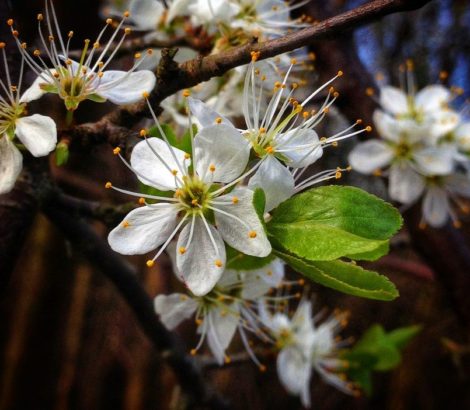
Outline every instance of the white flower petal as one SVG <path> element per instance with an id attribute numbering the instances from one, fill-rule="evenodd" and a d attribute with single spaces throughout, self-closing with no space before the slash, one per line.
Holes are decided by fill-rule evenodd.
<path id="1" fill-rule="evenodd" d="M 231 18 L 235 16 L 240 11 L 240 6 L 225 0 L 194 0 L 188 7 L 188 11 L 193 23 L 197 25 L 216 22 L 219 21 L 229 22 Z"/>
<path id="2" fill-rule="evenodd" d="M 470 152 L 470 122 L 469 122 L 461 124 L 455 131 L 454 134 L 456 142 L 460 149 L 464 150 L 462 151 Z"/>
<path id="3" fill-rule="evenodd" d="M 211 291 L 224 272 L 226 259 L 225 248 L 223 241 L 219 233 L 213 226 L 209 225 L 206 227 L 201 217 L 197 216 L 194 220 L 192 236 L 191 235 L 191 222 L 185 225 L 179 236 L 177 244 L 177 266 L 182 276 L 182 280 L 195 296 L 202 296 Z M 207 229 L 207 227 L 210 231 L 210 235 Z"/>
<path id="4" fill-rule="evenodd" d="M 108 70 L 103 73 L 100 85 L 96 88 L 95 93 L 109 100 L 115 104 L 122 105 L 131 104 L 142 100 L 144 91 L 145 92 L 149 93 L 155 88 L 156 78 L 154 73 L 147 70 L 143 70 L 130 73 L 130 74 L 124 71 L 118 71 Z"/>
<path id="5" fill-rule="evenodd" d="M 237 304 L 233 304 L 228 307 L 226 312 L 222 309 L 211 309 L 207 316 L 203 320 L 209 320 L 207 338 L 208 344 L 211 351 L 220 365 L 224 364 L 225 351 L 228 347 L 236 331 L 239 320 L 238 312 L 239 308 Z"/>
<path id="6" fill-rule="evenodd" d="M 165 9 L 161 2 L 154 0 L 132 0 L 129 5 L 130 18 L 139 30 L 156 30 L 159 22 L 165 10 Z"/>
<path id="7" fill-rule="evenodd" d="M 173 0 L 169 6 L 167 18 L 167 23 L 169 23 L 175 18 L 179 16 L 186 16 L 190 15 L 189 11 L 188 10 L 188 6 L 191 4 L 192 0 Z"/>
<path id="8" fill-rule="evenodd" d="M 179 210 L 177 206 L 170 204 L 156 204 L 133 209 L 118 226 L 111 231 L 108 237 L 108 241 L 112 249 L 120 253 L 125 255 L 144 254 L 155 249 L 166 241 L 176 227 L 177 217 Z"/>
<path id="9" fill-rule="evenodd" d="M 418 92 L 415 97 L 415 104 L 416 108 L 425 112 L 429 112 L 441 109 L 450 99 L 452 93 L 447 88 L 441 85 L 429 85 Z"/>
<path id="10" fill-rule="evenodd" d="M 15 134 L 31 153 L 33 156 L 38 157 L 45 156 L 55 149 L 57 141 L 57 131 L 55 122 L 49 117 L 37 114 L 19 119 L 15 122 L 16 127 Z"/>
<path id="11" fill-rule="evenodd" d="M 302 129 L 298 130 L 292 130 L 283 134 L 279 134 L 276 138 L 276 147 L 278 147 L 282 150 L 282 154 L 291 160 L 285 164 L 290 167 L 299 168 L 307 167 L 315 162 L 322 156 L 323 152 L 317 133 L 311 129 Z"/>
<path id="12" fill-rule="evenodd" d="M 42 84 L 52 85 L 55 83 L 50 76 L 56 73 L 55 69 L 50 70 L 46 70 L 41 73 L 35 80 L 32 84 L 22 95 L 20 99 L 20 103 L 25 103 L 33 101 L 38 99 L 42 97 L 46 92 L 39 86 Z"/>
<path id="13" fill-rule="evenodd" d="M 408 162 L 403 162 L 401 163 L 393 164 L 390 169 L 389 182 L 389 194 L 392 199 L 405 204 L 410 204 L 419 198 L 424 189 L 424 178 L 413 169 Z"/>
<path id="14" fill-rule="evenodd" d="M 235 249 L 248 255 L 263 257 L 271 253 L 271 245 L 267 238 L 266 234 L 253 205 L 253 198 L 254 192 L 247 188 L 238 187 L 229 194 L 221 196 L 216 201 L 228 203 L 225 205 L 214 205 L 215 208 L 223 212 L 223 213 L 215 211 L 215 220 L 219 231 L 225 242 Z M 238 200 L 235 204 L 232 200 L 235 196 Z M 227 213 L 234 217 L 226 216 Z"/>
<path id="15" fill-rule="evenodd" d="M 398 142 L 400 138 L 401 127 L 400 126 L 400 120 L 395 119 L 390 115 L 381 110 L 376 109 L 373 114 L 373 121 L 376 128 L 381 137 L 387 140 L 394 142 Z"/>
<path id="16" fill-rule="evenodd" d="M 0 195 L 8 192 L 13 189 L 17 178 L 22 169 L 22 156 L 20 152 L 6 135 L 0 137 Z"/>
<path id="17" fill-rule="evenodd" d="M 224 124 L 233 127 L 233 124 L 226 118 L 212 109 L 212 108 L 201 100 L 190 97 L 188 97 L 188 101 L 191 114 L 195 117 L 197 121 L 202 128 L 210 126 L 217 124 L 216 120 L 220 118 L 220 124 Z"/>
<path id="18" fill-rule="evenodd" d="M 353 170 L 357 171 L 364 174 L 371 174 L 375 171 L 389 165 L 394 155 L 392 148 L 387 144 L 381 141 L 375 140 L 371 140 L 358 144 L 349 154 L 348 160 Z"/>
<path id="19" fill-rule="evenodd" d="M 455 130 L 458 125 L 460 120 L 460 116 L 456 112 L 449 110 L 443 110 L 434 112 L 433 112 L 429 121 L 432 125 L 431 124 L 430 131 L 431 137 L 433 142 L 437 142 L 440 138 L 451 132 Z"/>
<path id="20" fill-rule="evenodd" d="M 385 86 L 380 89 L 380 103 L 383 108 L 390 113 L 395 115 L 406 114 L 409 110 L 407 97 L 405 93 L 399 89 L 395 87 L 389 86 Z"/>
<path id="21" fill-rule="evenodd" d="M 295 347 L 287 347 L 280 352 L 277 359 L 277 370 L 280 381 L 289 392 L 295 395 L 301 395 L 302 403 L 305 407 L 310 407 L 310 389 L 311 367 L 310 362 L 303 352 Z"/>
<path id="22" fill-rule="evenodd" d="M 189 161 L 185 161 L 185 152 L 174 147 L 170 147 L 166 142 L 159 138 L 152 137 L 138 143 L 134 148 L 131 155 L 131 165 L 136 170 L 138 179 L 143 183 L 164 191 L 177 189 L 177 185 L 176 177 L 183 178 L 182 177 L 180 167 L 186 172 Z M 173 153 L 176 158 L 176 162 L 174 158 Z M 177 173 L 174 175 L 173 171 Z M 160 158 L 164 161 L 163 163 Z"/>
<path id="23" fill-rule="evenodd" d="M 244 286 L 242 292 L 242 298 L 248 300 L 256 300 L 267 293 L 272 288 L 278 287 L 284 278 L 284 264 L 280 259 L 276 259 L 264 267 L 259 269 L 243 272 L 244 278 Z"/>
<path id="24" fill-rule="evenodd" d="M 212 182 L 220 182 L 227 183 L 231 182 L 241 175 L 246 168 L 249 158 L 250 148 L 249 144 L 239 131 L 233 127 L 223 124 L 219 124 L 207 127 L 199 131 L 194 140 L 195 158 L 195 164 L 197 173 L 203 181 Z"/>
<path id="25" fill-rule="evenodd" d="M 450 205 L 449 204 L 448 196 L 445 190 L 439 187 L 430 187 L 427 191 L 424 197 L 423 202 L 422 209 L 424 218 L 429 225 L 436 228 L 442 227 L 446 222 L 448 218 Z"/>
<path id="26" fill-rule="evenodd" d="M 418 171 L 426 175 L 445 175 L 450 173 L 454 170 L 455 148 L 451 145 L 447 144 L 434 147 L 427 147 L 421 150 L 414 152 L 413 157 L 417 164 Z"/>
<path id="27" fill-rule="evenodd" d="M 287 168 L 277 159 L 271 155 L 267 155 L 263 160 L 263 162 L 255 173 L 250 179 L 248 185 L 252 189 L 259 188 L 263 189 L 266 196 L 266 201 L 265 212 L 268 212 L 293 195 L 295 191 L 295 185 L 293 176 Z"/>
<path id="28" fill-rule="evenodd" d="M 162 322 L 169 330 L 173 330 L 175 328 L 183 321 L 191 317 L 196 311 L 198 304 L 195 300 L 183 294 L 175 293 L 177 294 L 163 295 L 158 295 L 154 300 L 154 305 L 156 313 L 159 315 Z"/>

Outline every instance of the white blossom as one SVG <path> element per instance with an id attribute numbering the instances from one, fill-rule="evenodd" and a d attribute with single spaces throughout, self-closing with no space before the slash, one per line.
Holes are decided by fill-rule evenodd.
<path id="1" fill-rule="evenodd" d="M 21 86 L 24 68 L 24 61 L 21 62 L 18 85 L 13 85 L 11 79 L 5 51 L 5 43 L 0 43 L 0 47 L 5 71 L 6 82 L 0 79 L 0 85 L 2 92 L 0 92 L 0 195 L 9 192 L 13 187 L 22 169 L 22 155 L 15 143 L 16 137 L 35 158 L 45 156 L 55 149 L 57 141 L 56 123 L 49 117 L 38 114 L 27 115 L 27 102 L 21 94 Z"/>
<path id="2" fill-rule="evenodd" d="M 221 123 L 217 123 L 200 131 L 193 139 L 192 171 L 190 171 L 191 155 L 170 145 L 155 116 L 155 124 L 164 138 L 147 138 L 136 145 L 132 153 L 129 167 L 141 182 L 162 191 L 173 191 L 173 197 L 143 195 L 121 190 L 130 194 L 157 201 L 131 211 L 119 226 L 111 232 L 108 239 L 112 249 L 123 254 L 143 254 L 161 248 L 148 263 L 150 267 L 171 241 L 179 233 L 177 244 L 177 265 L 189 289 L 197 296 L 206 295 L 215 285 L 225 269 L 226 258 L 224 242 L 243 253 L 254 256 L 263 257 L 270 254 L 272 249 L 253 203 L 254 192 L 248 188 L 237 185 L 257 168 L 246 170 L 249 157 L 249 145 L 238 130 Z M 124 160 L 117 149 L 117 154 Z"/>
<path id="3" fill-rule="evenodd" d="M 28 53 L 26 43 L 21 43 L 18 38 L 19 34 L 13 27 L 13 19 L 8 22 L 21 52 L 29 66 L 34 70 L 38 77 L 23 96 L 24 101 L 36 100 L 46 93 L 58 94 L 64 101 L 67 110 L 72 111 L 76 110 L 81 102 L 87 99 L 97 102 L 103 102 L 108 100 L 119 105 L 131 104 L 141 100 L 143 93 L 152 91 L 156 82 L 155 76 L 151 71 L 145 70 L 136 71 L 141 63 L 146 58 L 138 56 L 138 62 L 128 71 L 109 70 L 108 67 L 125 39 L 131 32 L 130 28 L 125 28 L 123 33 L 118 40 L 119 33 L 129 15 L 127 11 L 103 48 L 101 41 L 107 30 L 114 25 L 114 21 L 108 17 L 105 26 L 92 44 L 89 39 L 84 41 L 84 47 L 78 62 L 69 57 L 70 52 L 69 48 L 71 39 L 74 35 L 73 31 L 69 32 L 66 40 L 62 39 L 59 23 L 51 0 L 46 0 L 46 18 L 42 14 L 38 15 L 39 32 L 43 50 L 36 49 L 31 57 Z M 42 51 L 53 66 L 49 67 L 42 57 Z M 41 28 L 44 20 L 46 25 L 46 32 Z"/>
<path id="4" fill-rule="evenodd" d="M 264 267 L 256 270 L 244 271 L 226 270 L 213 289 L 207 294 L 203 296 L 196 296 L 177 293 L 166 295 L 158 295 L 154 300 L 155 309 L 161 320 L 168 329 L 173 330 L 183 321 L 194 316 L 198 326 L 197 331 L 200 336 L 197 346 L 191 350 L 192 355 L 196 354 L 205 340 L 215 358 L 220 365 L 230 360 L 226 352 L 234 335 L 238 332 L 249 355 L 258 366 L 262 367 L 248 342 L 247 333 L 262 337 L 262 331 L 258 322 L 256 310 L 256 304 L 258 300 L 264 298 L 271 288 L 280 286 L 284 276 L 284 266 L 282 262 L 276 259 Z M 180 279 L 184 279 L 176 263 L 174 263 L 174 269 Z M 170 252 L 171 256 L 178 251 L 174 248 L 174 252 Z"/>
<path id="5" fill-rule="evenodd" d="M 338 95 L 334 90 L 330 89 L 328 95 L 319 110 L 310 112 L 304 109 L 309 102 L 343 73 L 342 72 L 309 95 L 300 103 L 292 97 L 298 87 L 298 83 L 288 84 L 289 74 L 297 61 L 293 61 L 282 80 L 275 82 L 273 95 L 264 106 L 263 82 L 267 79 L 255 65 L 258 55 L 253 52 L 253 60 L 246 73 L 243 91 L 243 111 L 246 127 L 241 130 L 245 138 L 260 161 L 259 167 L 249 181 L 248 186 L 252 188 L 262 187 L 266 195 L 266 213 L 298 191 L 299 179 L 306 168 L 322 156 L 324 146 L 337 145 L 338 141 L 368 130 L 369 127 L 354 132 L 350 131 L 360 122 L 328 138 L 320 139 L 314 129 L 324 117 Z M 228 126 L 236 128 L 229 120 L 200 101 L 191 99 L 190 103 L 193 113 L 203 127 L 210 126 L 219 120 Z M 302 181 L 303 190 L 312 185 Z"/>

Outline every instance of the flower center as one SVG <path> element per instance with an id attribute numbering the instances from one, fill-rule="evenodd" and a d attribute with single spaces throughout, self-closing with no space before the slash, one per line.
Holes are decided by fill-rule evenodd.
<path id="1" fill-rule="evenodd" d="M 209 186 L 199 179 L 197 175 L 191 176 L 183 176 L 183 183 L 184 185 L 175 192 L 175 197 L 179 199 L 186 211 L 192 213 L 197 212 L 197 213 L 205 211 L 209 202 L 210 197 L 209 194 Z"/>
<path id="2" fill-rule="evenodd" d="M 412 148 L 410 144 L 404 141 L 403 141 L 396 145 L 395 150 L 396 157 L 402 159 L 407 159 L 411 158 Z"/>
<path id="3" fill-rule="evenodd" d="M 26 107 L 26 103 L 15 103 L 11 105 L 10 104 L 0 103 L 0 134 L 2 135 L 6 132 L 10 138 L 13 138 L 15 129 L 15 121 L 19 118 L 24 114 Z"/>

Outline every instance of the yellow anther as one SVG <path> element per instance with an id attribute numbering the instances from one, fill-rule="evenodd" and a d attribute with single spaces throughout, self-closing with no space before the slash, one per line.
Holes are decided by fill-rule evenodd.
<path id="1" fill-rule="evenodd" d="M 119 155 L 121 151 L 121 148 L 119 147 L 117 147 L 113 149 L 113 154 L 115 155 Z"/>
<path id="2" fill-rule="evenodd" d="M 145 137 L 147 134 L 147 130 L 145 129 L 141 129 L 139 133 L 140 137 Z"/>
<path id="3" fill-rule="evenodd" d="M 222 118 L 221 117 L 217 117 L 215 120 L 215 123 L 218 124 L 222 123 Z"/>
<path id="4" fill-rule="evenodd" d="M 191 355 L 194 356 L 197 354 L 197 350 L 195 349 L 191 349 L 190 352 Z"/>
<path id="5" fill-rule="evenodd" d="M 93 44 L 93 48 L 96 49 L 98 49 L 100 47 L 100 43 L 97 41 Z"/>
<path id="6" fill-rule="evenodd" d="M 406 65 L 408 70 L 410 71 L 414 70 L 414 64 L 413 60 L 409 59 L 407 60 L 406 61 Z"/>
<path id="7" fill-rule="evenodd" d="M 329 107 L 325 107 L 322 111 L 323 113 L 327 114 L 329 111 Z"/>
<path id="8" fill-rule="evenodd" d="M 333 94 L 333 96 L 334 98 L 338 98 L 339 94 L 339 92 L 335 91 Z"/>
<path id="9" fill-rule="evenodd" d="M 268 276 L 272 276 L 273 274 L 273 273 L 270 269 L 267 273 Z"/>
<path id="10" fill-rule="evenodd" d="M 371 87 L 367 87 L 365 91 L 365 94 L 368 96 L 373 96 L 375 92 L 373 88 Z"/>
<path id="11" fill-rule="evenodd" d="M 252 230 L 251 232 L 250 230 L 248 234 L 249 238 L 253 238 L 252 239 L 257 237 L 257 233 L 256 232 Z"/>
<path id="12" fill-rule="evenodd" d="M 366 126 L 365 130 L 367 131 L 365 132 L 371 132 L 372 131 L 372 127 L 369 125 L 370 126 Z"/>
<path id="13" fill-rule="evenodd" d="M 108 24 L 109 25 L 113 23 L 113 19 L 111 18 L 107 18 L 106 20 L 106 24 Z"/>
<path id="14" fill-rule="evenodd" d="M 98 77 L 101 78 L 103 77 L 104 73 L 101 71 L 100 70 L 97 74 Z"/>
<path id="15" fill-rule="evenodd" d="M 21 44 L 21 48 L 24 49 L 28 48 L 27 47 L 27 43 L 25 42 L 24 42 Z"/>
<path id="16" fill-rule="evenodd" d="M 148 99 L 149 97 L 149 93 L 146 91 L 145 90 L 142 94 L 142 96 L 144 99 Z"/>
<path id="17" fill-rule="evenodd" d="M 198 326 L 202 324 L 203 322 L 203 320 L 199 318 L 197 318 L 196 317 L 195 322 Z"/>
<path id="18" fill-rule="evenodd" d="M 339 70 L 337 74 L 338 77 L 344 76 L 342 75 L 344 74 L 343 71 Z"/>
<path id="19" fill-rule="evenodd" d="M 218 260 L 215 260 L 215 266 L 219 267 L 220 269 L 223 265 L 223 264 L 221 260 L 220 259 L 216 259 Z"/>
<path id="20" fill-rule="evenodd" d="M 171 171 L 172 175 L 176 176 L 178 174 L 178 170 L 174 169 L 172 170 Z"/>
<path id="21" fill-rule="evenodd" d="M 37 57 L 40 56 L 41 53 L 40 50 L 36 49 L 35 51 L 34 49 L 33 55 Z"/>
<path id="22" fill-rule="evenodd" d="M 266 153 L 270 154 L 274 153 L 274 148 L 271 146 L 267 146 L 265 149 Z"/>
<path id="23" fill-rule="evenodd" d="M 265 81 L 266 80 L 266 76 L 264 75 L 261 76 L 261 81 Z"/>
<path id="24" fill-rule="evenodd" d="M 373 171 L 373 175 L 378 177 L 382 176 L 382 173 L 381 169 L 377 169 Z"/>
<path id="25" fill-rule="evenodd" d="M 147 267 L 149 267 L 149 268 L 154 266 L 155 262 L 154 260 L 148 260 L 146 263 Z"/>
<path id="26" fill-rule="evenodd" d="M 146 54 L 148 55 L 152 55 L 153 53 L 153 49 L 150 49 L 150 48 L 146 50 Z"/>
<path id="27" fill-rule="evenodd" d="M 337 147 L 339 145 L 338 142 L 339 141 L 333 141 L 331 145 L 334 147 Z"/>
<path id="28" fill-rule="evenodd" d="M 231 362 L 231 358 L 230 357 L 226 355 L 224 358 L 224 362 L 227 364 L 229 364 Z"/>
<path id="29" fill-rule="evenodd" d="M 261 364 L 260 366 L 259 364 L 259 371 L 262 372 L 266 372 L 267 368 L 265 365 Z"/>
<path id="30" fill-rule="evenodd" d="M 132 31 L 131 28 L 127 27 L 126 29 L 125 27 L 124 34 L 127 35 L 131 34 Z"/>
<path id="31" fill-rule="evenodd" d="M 185 97 L 189 97 L 190 95 L 190 91 L 187 89 L 183 91 L 183 96 Z"/>
<path id="32" fill-rule="evenodd" d="M 214 164 L 211 164 L 209 167 L 209 171 L 211 172 L 215 172 L 216 168 Z"/>
<path id="33" fill-rule="evenodd" d="M 302 114 L 304 119 L 307 119 L 309 116 L 310 115 L 309 112 L 305 111 L 304 110 L 303 114 Z"/>
<path id="34" fill-rule="evenodd" d="M 38 21 L 42 21 L 43 19 L 43 14 L 39 13 L 38 15 L 37 13 L 37 19 Z"/>
<path id="35" fill-rule="evenodd" d="M 184 159 L 189 160 L 191 157 L 192 156 L 188 153 L 185 153 L 184 155 Z"/>
<path id="36" fill-rule="evenodd" d="M 123 221 L 122 224 L 122 225 L 124 228 L 128 228 L 130 225 L 131 224 L 127 221 Z"/>
<path id="37" fill-rule="evenodd" d="M 14 20 L 12 19 L 8 19 L 7 22 L 8 25 L 11 26 L 14 24 Z"/>
<path id="38" fill-rule="evenodd" d="M 335 179 L 340 179 L 342 176 L 342 172 L 340 171 L 336 171 L 335 175 Z"/>
<path id="39" fill-rule="evenodd" d="M 198 200 L 197 199 L 193 199 L 191 202 L 191 203 L 193 206 L 197 206 L 198 204 Z"/>
<path id="40" fill-rule="evenodd" d="M 274 84 L 275 89 L 276 88 L 280 88 L 282 85 L 282 83 L 278 81 L 277 80 Z"/>
<path id="41" fill-rule="evenodd" d="M 142 197 L 138 199 L 138 203 L 141 205 L 145 205 L 145 199 Z"/>
<path id="42" fill-rule="evenodd" d="M 297 60 L 294 58 L 291 59 L 291 64 L 293 65 L 297 64 Z"/>
<path id="43" fill-rule="evenodd" d="M 302 286 L 305 284 L 305 280 L 303 279 L 299 279 L 298 282 L 299 285 Z"/>
<path id="44" fill-rule="evenodd" d="M 107 189 L 113 188 L 112 187 L 112 183 L 110 182 L 106 182 L 105 187 Z"/>
<path id="45" fill-rule="evenodd" d="M 130 16 L 130 12 L 126 10 L 123 14 L 124 17 L 127 18 Z"/>
<path id="46" fill-rule="evenodd" d="M 183 192 L 181 189 L 176 189 L 174 196 L 177 198 L 181 196 Z"/>
<path id="47" fill-rule="evenodd" d="M 293 89 L 297 89 L 299 87 L 298 83 L 295 83 L 295 82 L 291 84 L 291 88 Z"/>
<path id="48" fill-rule="evenodd" d="M 69 37 L 67 38 L 72 38 L 74 34 L 74 31 L 69 31 L 67 36 Z"/>
<path id="49" fill-rule="evenodd" d="M 254 71 L 255 75 L 259 75 L 260 74 L 260 70 L 259 69 L 255 69 Z"/>
<path id="50" fill-rule="evenodd" d="M 310 52 L 308 55 L 308 58 L 312 61 L 316 60 L 316 54 L 314 52 Z"/>
<path id="51" fill-rule="evenodd" d="M 256 62 L 259 59 L 260 53 L 259 51 L 253 51 L 249 54 L 251 55 L 252 62 Z"/>
<path id="52" fill-rule="evenodd" d="M 48 39 L 51 43 L 52 42 L 55 40 L 54 36 L 50 35 L 49 34 Z"/>
<path id="53" fill-rule="evenodd" d="M 179 250 L 178 250 L 181 255 L 185 254 L 186 252 L 186 248 L 184 247 L 180 247 Z"/>
<path id="54" fill-rule="evenodd" d="M 0 42 L 0 49 L 2 49 L 6 47 L 6 43 L 4 42 Z"/>
<path id="55" fill-rule="evenodd" d="M 140 54 L 142 53 L 137 52 L 139 53 L 135 53 L 134 56 L 135 59 L 140 59 L 142 55 Z"/>
<path id="56" fill-rule="evenodd" d="M 266 128 L 262 127 L 259 129 L 260 134 L 262 134 L 266 133 Z"/>
<path id="57" fill-rule="evenodd" d="M 458 220 L 454 220 L 453 222 L 453 226 L 458 229 L 462 227 L 462 223 Z"/>
<path id="58" fill-rule="evenodd" d="M 443 80 L 447 79 L 449 74 L 448 73 L 447 71 L 441 71 L 439 75 L 439 77 L 442 81 Z"/>
<path id="59" fill-rule="evenodd" d="M 357 119 L 356 122 L 357 125 L 362 124 L 363 120 L 361 119 Z"/>
<path id="60" fill-rule="evenodd" d="M 233 204 L 237 204 L 239 202 L 239 198 L 237 196 L 233 196 L 232 198 L 232 202 Z"/>

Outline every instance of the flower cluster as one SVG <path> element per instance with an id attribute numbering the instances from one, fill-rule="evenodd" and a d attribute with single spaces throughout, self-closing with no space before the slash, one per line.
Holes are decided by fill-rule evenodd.
<path id="1" fill-rule="evenodd" d="M 366 174 L 384 175 L 388 177 L 390 198 L 408 206 L 422 198 L 422 226 L 442 227 L 451 218 L 455 226 L 460 226 L 457 214 L 452 206 L 452 202 L 465 213 L 470 209 L 461 201 L 460 197 L 470 197 L 470 178 L 468 171 L 470 160 L 470 123 L 462 121 L 462 116 L 450 107 L 453 97 L 453 91 L 439 84 L 427 86 L 417 93 L 415 89 L 412 62 L 407 62 L 407 91 L 386 85 L 380 88 L 379 102 L 382 107 L 374 112 L 373 118 L 380 140 L 371 140 L 357 145 L 349 155 L 349 161 L 354 170 Z"/>

